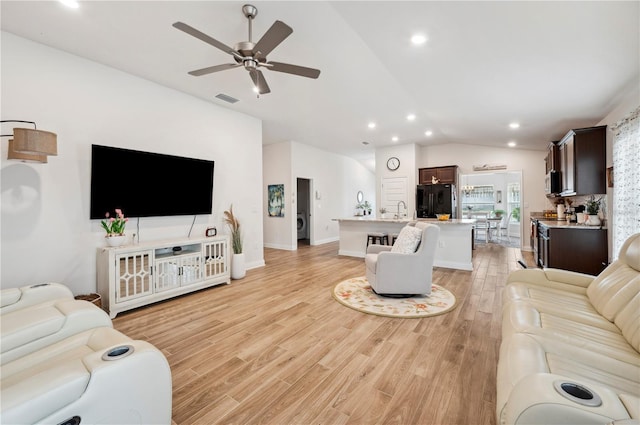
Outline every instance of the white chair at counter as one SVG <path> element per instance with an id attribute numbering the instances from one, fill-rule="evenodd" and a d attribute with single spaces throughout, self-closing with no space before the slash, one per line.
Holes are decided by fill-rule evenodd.
<path id="1" fill-rule="evenodd" d="M 484 212 L 476 212 L 470 214 L 470 218 L 477 220 L 474 225 L 475 233 L 475 239 L 479 239 L 479 231 L 483 231 L 484 235 L 485 242 L 488 242 L 489 238 L 489 228 L 488 213 Z"/>

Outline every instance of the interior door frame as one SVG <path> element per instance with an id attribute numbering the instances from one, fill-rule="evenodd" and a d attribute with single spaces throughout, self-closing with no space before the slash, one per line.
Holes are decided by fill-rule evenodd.
<path id="1" fill-rule="evenodd" d="M 523 174 L 522 170 L 497 170 L 489 172 L 476 172 L 461 174 L 459 176 L 459 184 L 457 189 L 458 193 L 458 205 L 462 215 L 463 213 L 461 208 L 462 198 L 461 187 L 465 184 L 469 176 L 475 176 L 495 174 L 517 174 L 518 178 L 517 180 L 520 186 L 520 196 L 519 200 L 520 214 L 519 228 L 520 246 L 521 248 L 525 248 L 525 239 L 524 234 L 525 228 L 523 224 L 524 211 L 523 206 L 525 202 L 523 186 Z M 508 199 L 507 194 L 503 195 L 504 204 L 508 204 Z M 527 235 L 527 242 L 529 239 Z M 506 190 L 507 185 L 505 185 Z"/>

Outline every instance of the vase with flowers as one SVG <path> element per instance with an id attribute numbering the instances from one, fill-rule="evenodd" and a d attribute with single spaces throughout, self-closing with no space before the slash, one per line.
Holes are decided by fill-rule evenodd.
<path id="1" fill-rule="evenodd" d="M 239 220 L 233 213 L 232 203 L 228 211 L 224 211 L 224 217 L 231 234 L 231 242 L 233 253 L 231 264 L 231 279 L 240 279 L 244 277 L 246 273 L 245 258 L 243 251 L 243 244 Z"/>
<path id="2" fill-rule="evenodd" d="M 589 199 L 586 201 L 585 205 L 588 216 L 587 220 L 585 222 L 586 225 L 597 226 L 601 225 L 601 221 L 598 214 L 601 206 L 602 196 L 596 200 L 594 195 L 591 195 Z"/>
<path id="3" fill-rule="evenodd" d="M 115 216 L 111 216 L 109 212 L 105 212 L 105 219 L 101 221 L 101 224 L 106 233 L 105 237 L 108 245 L 112 247 L 121 246 L 125 241 L 126 237 L 124 233 L 126 224 L 128 220 L 124 215 L 121 209 L 115 209 Z"/>

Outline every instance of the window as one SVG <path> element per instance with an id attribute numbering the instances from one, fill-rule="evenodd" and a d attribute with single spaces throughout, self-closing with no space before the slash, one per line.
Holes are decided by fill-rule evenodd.
<path id="1" fill-rule="evenodd" d="M 614 175 L 613 202 L 613 234 L 612 239 L 613 251 L 612 260 L 617 259 L 619 251 L 626 239 L 636 233 L 640 232 L 640 187 L 638 183 L 640 179 L 640 145 L 638 141 L 640 137 L 640 122 L 639 118 L 640 106 L 635 111 L 611 127 L 614 132 L 613 149 L 613 171 Z"/>

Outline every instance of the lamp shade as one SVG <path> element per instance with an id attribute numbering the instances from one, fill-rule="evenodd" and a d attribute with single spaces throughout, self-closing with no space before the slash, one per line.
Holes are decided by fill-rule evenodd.
<path id="1" fill-rule="evenodd" d="M 34 162 L 47 163 L 48 161 L 46 155 L 23 153 L 15 151 L 14 146 L 14 140 L 10 139 L 8 142 L 8 150 L 7 159 L 12 159 L 24 161 Z"/>
<path id="2" fill-rule="evenodd" d="M 14 128 L 13 148 L 15 152 L 24 154 L 39 155 L 57 155 L 57 135 L 51 132 L 33 129 L 21 128 Z"/>

